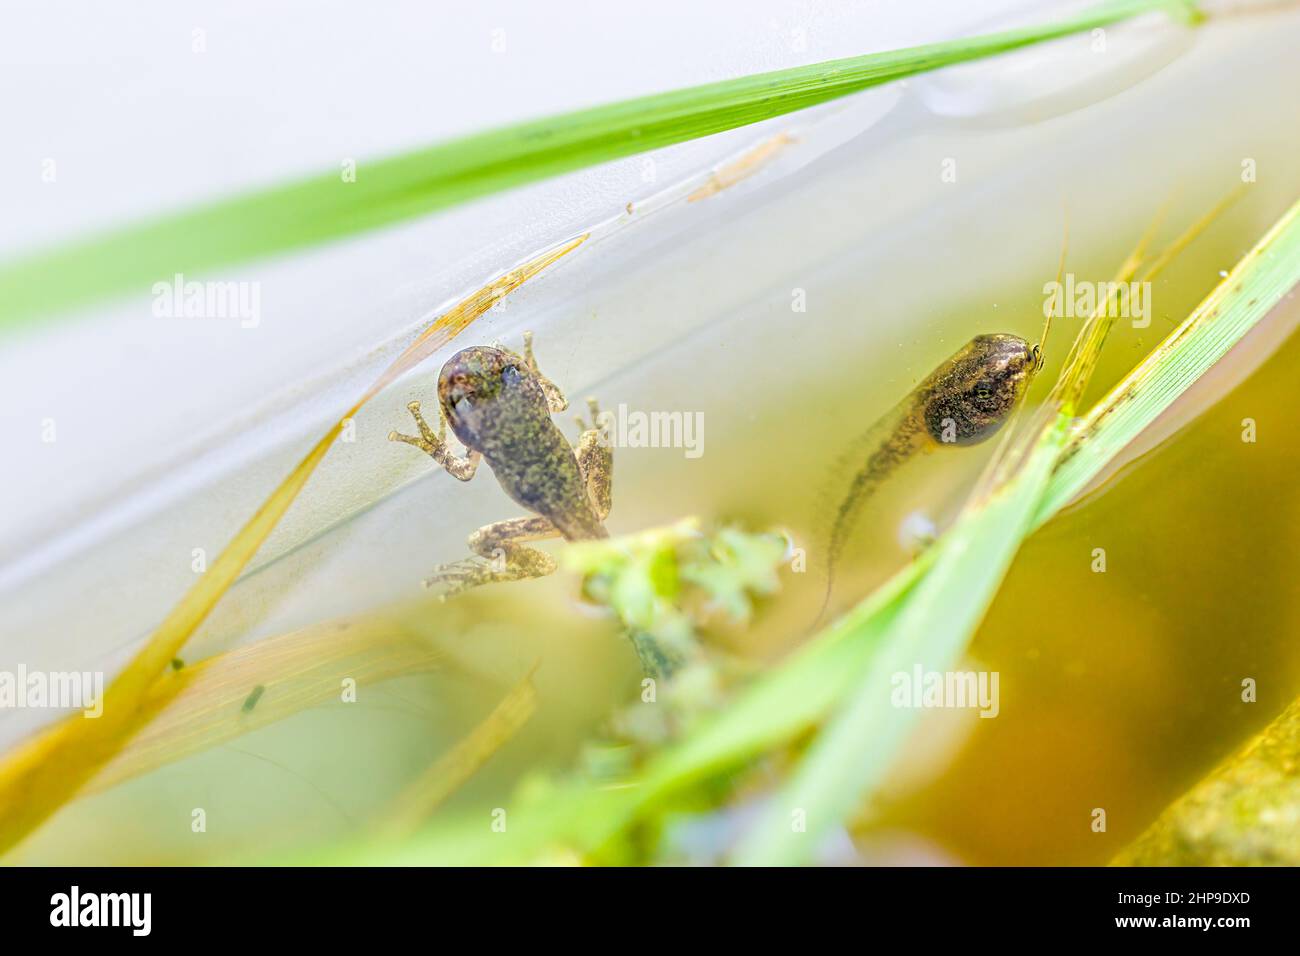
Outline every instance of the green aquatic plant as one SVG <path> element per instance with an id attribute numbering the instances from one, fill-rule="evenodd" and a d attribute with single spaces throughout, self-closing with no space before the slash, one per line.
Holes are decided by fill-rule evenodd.
<path id="1" fill-rule="evenodd" d="M 701 532 L 697 521 L 687 520 L 671 526 L 621 538 L 576 543 L 564 551 L 564 566 L 583 576 L 583 589 L 592 599 L 612 610 L 625 628 L 648 677 L 669 677 L 685 664 L 699 660 L 702 653 L 699 630 L 701 611 L 717 610 L 734 622 L 748 621 L 755 597 L 774 594 L 780 586 L 776 568 L 790 544 L 778 534 L 754 534 L 726 526 L 707 536 Z"/>

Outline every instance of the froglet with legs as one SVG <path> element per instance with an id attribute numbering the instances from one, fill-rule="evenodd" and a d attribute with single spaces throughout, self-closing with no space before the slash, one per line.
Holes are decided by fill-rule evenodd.
<path id="1" fill-rule="evenodd" d="M 569 406 L 559 388 L 541 373 L 533 353 L 531 333 L 524 333 L 524 355 L 499 347 L 476 346 L 460 350 L 445 363 L 438 380 L 440 423 L 436 434 L 421 414 L 419 401 L 407 405 L 419 430 L 418 437 L 392 432 L 388 438 L 420 448 L 460 482 L 472 479 L 481 461 L 487 461 L 503 491 L 532 515 L 493 523 L 470 534 L 467 545 L 477 557 L 439 566 L 425 584 L 448 584 L 444 597 L 483 584 L 544 576 L 557 566 L 551 555 L 525 544 L 557 536 L 570 541 L 608 537 L 603 523 L 611 508 L 612 452 L 598 421 L 599 411 L 594 399 L 587 400 L 592 418 L 590 428 L 579 417 L 580 439 L 574 448 L 551 418 Z M 447 424 L 468 452 L 464 457 L 455 456 L 445 441 Z"/>

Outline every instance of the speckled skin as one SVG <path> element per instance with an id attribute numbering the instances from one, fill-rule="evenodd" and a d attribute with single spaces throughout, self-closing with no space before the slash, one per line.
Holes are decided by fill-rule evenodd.
<path id="1" fill-rule="evenodd" d="M 470 347 L 456 354 L 444 365 L 437 386 L 442 411 L 455 436 L 470 450 L 480 452 L 505 492 L 521 506 L 550 520 L 568 541 L 605 537 L 606 533 L 590 499 L 572 446 L 553 421 L 548 400 L 539 379 L 511 353 L 488 347 Z"/>
<path id="2" fill-rule="evenodd" d="M 876 489 L 916 453 L 944 446 L 966 446 L 980 443 L 996 433 L 1022 399 L 1040 363 L 1038 350 L 1016 335 L 1000 334 L 978 335 L 926 377 L 898 407 L 869 430 L 871 452 L 854 477 L 836 509 L 826 549 L 827 584 L 820 616 L 825 612 L 833 588 L 835 567 L 848 541 L 855 519 Z"/>
<path id="3" fill-rule="evenodd" d="M 488 463 L 503 490 L 516 502 L 537 516 L 497 522 L 476 531 L 468 540 L 472 552 L 490 560 L 487 565 L 471 559 L 440 567 L 426 584 L 450 583 L 452 593 L 485 583 L 544 575 L 555 569 L 554 560 L 544 552 L 522 546 L 522 542 L 552 537 L 579 540 L 607 537 L 603 522 L 609 511 L 613 459 L 596 421 L 598 410 L 593 399 L 589 401 L 593 428 L 583 430 L 576 451 L 552 420 L 552 414 L 567 409 L 567 402 L 557 387 L 539 372 L 532 350 L 531 334 L 526 333 L 524 357 L 503 348 L 476 346 L 462 350 L 449 359 L 439 375 L 438 392 L 442 426 L 436 436 L 420 415 L 418 402 L 409 404 L 422 436 L 418 437 L 390 433 L 390 439 L 418 446 L 461 481 L 472 478 L 481 459 Z M 469 453 L 464 459 L 454 456 L 443 441 L 447 423 Z"/>

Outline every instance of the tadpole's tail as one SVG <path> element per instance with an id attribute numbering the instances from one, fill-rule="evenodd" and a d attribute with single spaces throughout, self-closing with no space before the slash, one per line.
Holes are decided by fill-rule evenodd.
<path id="1" fill-rule="evenodd" d="M 811 626 L 815 630 L 825 618 L 833 592 L 837 565 L 847 545 L 851 533 L 864 505 L 899 466 L 911 457 L 920 445 L 921 425 L 918 418 L 912 415 L 882 419 L 869 433 L 871 452 L 855 474 L 846 492 L 840 499 L 826 540 L 825 557 L 825 588 L 818 614 Z"/>
<path id="2" fill-rule="evenodd" d="M 835 569 L 840 560 L 850 526 L 866 489 L 866 482 L 855 480 L 846 497 L 840 504 L 840 509 L 826 541 L 826 589 L 822 594 L 822 606 L 818 607 L 818 611 L 811 627 L 814 631 L 821 626 L 831 602 L 831 594 L 835 593 Z"/>
<path id="3" fill-rule="evenodd" d="M 818 613 L 812 624 L 812 629 L 816 630 L 820 625 L 825 616 L 833 589 L 833 585 L 834 577 L 832 568 L 827 567 L 825 590 Z"/>
<path id="4" fill-rule="evenodd" d="M 811 626 L 812 630 L 816 630 L 821 624 L 826 615 L 833 592 L 835 577 L 835 568 L 839 553 L 843 548 L 842 520 L 837 520 L 826 545 L 825 587 L 818 613 Z M 847 502 L 841 509 L 841 519 L 845 510 L 852 506 Z"/>

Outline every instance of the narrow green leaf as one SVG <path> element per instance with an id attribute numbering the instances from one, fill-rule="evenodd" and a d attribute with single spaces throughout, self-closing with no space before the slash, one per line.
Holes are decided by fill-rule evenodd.
<path id="1" fill-rule="evenodd" d="M 748 76 L 620 102 L 497 129 L 391 157 L 360 163 L 355 182 L 344 182 L 337 171 L 247 193 L 52 249 L 0 266 L 0 331 L 118 294 L 143 293 L 180 272 L 191 278 L 242 262 L 344 238 L 538 180 L 782 115 L 903 77 L 1024 47 L 1151 11 L 1171 8 L 1170 0 L 1114 0 L 1060 22 Z M 1190 9 L 1193 0 L 1176 0 L 1173 7 Z"/>

